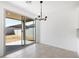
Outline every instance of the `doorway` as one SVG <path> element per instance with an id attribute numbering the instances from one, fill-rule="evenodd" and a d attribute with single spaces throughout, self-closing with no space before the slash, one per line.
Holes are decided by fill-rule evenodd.
<path id="1" fill-rule="evenodd" d="M 21 15 L 14 12 L 8 11 L 6 9 L 6 13 L 5 24 L 5 38 L 6 50 L 6 54 L 8 54 L 14 52 L 23 48 L 26 46 L 28 46 L 35 43 L 36 39 L 35 41 L 35 31 L 36 33 L 35 28 L 36 28 L 35 25 L 36 25 L 34 20 L 26 16 Z"/>

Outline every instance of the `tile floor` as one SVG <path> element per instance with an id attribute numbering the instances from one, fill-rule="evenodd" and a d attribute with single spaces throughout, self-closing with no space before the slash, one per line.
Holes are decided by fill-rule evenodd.
<path id="1" fill-rule="evenodd" d="M 16 51 L 12 53 L 8 54 L 5 56 L 3 57 L 8 58 L 78 58 L 77 53 L 75 52 L 70 51 L 62 49 L 55 47 L 43 44 L 39 43 L 41 44 L 33 44 L 29 46 L 27 46 L 22 49 Z"/>

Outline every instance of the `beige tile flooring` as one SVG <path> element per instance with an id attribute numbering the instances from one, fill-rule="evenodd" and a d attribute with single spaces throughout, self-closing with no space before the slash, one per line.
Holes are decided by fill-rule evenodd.
<path id="1" fill-rule="evenodd" d="M 24 48 L 14 52 L 3 57 L 10 58 L 77 58 L 77 56 L 78 58 L 77 53 L 69 51 L 62 49 L 51 46 L 43 44 L 35 44 L 28 46 Z"/>

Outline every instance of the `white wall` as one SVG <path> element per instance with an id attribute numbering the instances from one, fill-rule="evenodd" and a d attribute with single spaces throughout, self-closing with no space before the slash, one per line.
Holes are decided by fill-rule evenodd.
<path id="1" fill-rule="evenodd" d="M 0 8 L 0 56 L 3 56 L 5 51 L 5 46 L 4 43 L 5 45 L 4 40 L 4 12 L 3 8 Z"/>
<path id="2" fill-rule="evenodd" d="M 40 31 L 41 35 L 40 33 L 41 43 L 42 43 L 57 47 L 62 48 L 73 51 L 77 52 L 77 43 L 76 30 L 78 26 L 77 19 L 78 21 L 77 16 L 78 16 L 77 11 L 77 7 L 79 7 L 78 4 L 79 2 L 61 2 L 63 1 L 59 2 L 55 1 L 57 2 L 45 2 L 44 7 L 44 13 L 47 12 L 48 20 L 46 22 L 42 21 L 40 25 Z"/>
<path id="3" fill-rule="evenodd" d="M 79 56 L 79 6 L 77 9 L 77 19 L 78 17 L 77 24 L 78 24 L 77 29 L 77 51 Z"/>

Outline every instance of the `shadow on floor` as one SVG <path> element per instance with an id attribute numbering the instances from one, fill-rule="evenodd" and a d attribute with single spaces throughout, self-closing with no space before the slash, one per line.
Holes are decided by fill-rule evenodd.
<path id="1" fill-rule="evenodd" d="M 33 43 L 25 45 L 7 45 L 6 48 L 6 55 L 17 51 L 29 46 L 30 45 L 34 44 L 34 41 Z"/>

